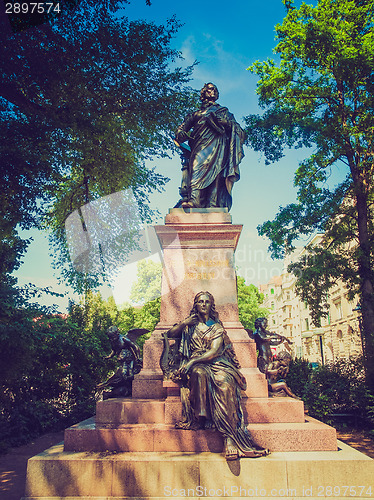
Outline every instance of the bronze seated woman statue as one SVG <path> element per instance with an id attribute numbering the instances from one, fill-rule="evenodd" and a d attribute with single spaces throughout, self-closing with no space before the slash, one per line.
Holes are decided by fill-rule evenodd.
<path id="1" fill-rule="evenodd" d="M 164 334 L 166 342 L 167 338 L 178 338 L 178 366 L 171 374 L 172 379 L 181 383 L 182 387 L 181 392 L 184 419 L 175 427 L 186 429 L 216 429 L 223 435 L 225 442 L 226 460 L 234 460 L 241 457 L 259 457 L 269 454 L 268 450 L 259 448 L 253 441 L 244 423 L 241 405 L 241 391 L 247 387 L 245 379 L 239 370 L 240 366 L 236 357 L 230 340 L 219 319 L 215 308 L 213 296 L 208 292 L 200 292 L 195 297 L 194 303 L 190 316 Z"/>

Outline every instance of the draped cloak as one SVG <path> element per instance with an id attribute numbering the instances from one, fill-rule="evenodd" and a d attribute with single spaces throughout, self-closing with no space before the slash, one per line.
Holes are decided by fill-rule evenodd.
<path id="1" fill-rule="evenodd" d="M 198 326 L 183 329 L 180 347 L 180 352 L 182 359 L 191 359 L 200 355 L 211 349 L 212 342 L 221 336 L 223 341 L 219 352 L 215 358 L 208 362 L 196 363 L 189 371 L 189 380 L 187 384 L 190 391 L 189 403 L 192 407 L 192 411 L 183 411 L 193 419 L 193 414 L 199 405 L 205 404 L 207 417 L 211 419 L 219 432 L 233 440 L 239 449 L 245 452 L 258 448 L 254 443 L 244 423 L 241 405 L 241 390 L 246 390 L 246 380 L 239 370 L 240 366 L 227 333 L 220 323 L 214 323 L 203 333 Z M 191 387 L 196 381 L 195 372 L 203 379 L 198 383 L 198 389 L 204 394 L 196 394 L 197 387 Z M 182 422 L 178 427 L 189 428 L 190 422 Z"/>
<path id="2" fill-rule="evenodd" d="M 197 111 L 188 115 L 176 133 L 176 140 L 181 143 L 189 137 L 189 145 L 191 149 L 189 164 L 190 191 L 203 190 L 217 182 L 217 206 L 231 208 L 232 204 L 231 194 L 233 183 L 240 179 L 239 164 L 244 155 L 243 146 L 246 135 L 228 109 L 217 104 L 213 104 L 206 109 Z M 188 137 L 187 132 L 192 129 L 192 134 Z M 206 206 L 210 205 L 208 200 Z"/>

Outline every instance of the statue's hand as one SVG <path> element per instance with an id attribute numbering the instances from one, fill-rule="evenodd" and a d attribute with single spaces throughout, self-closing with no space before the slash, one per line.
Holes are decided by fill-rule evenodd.
<path id="1" fill-rule="evenodd" d="M 185 319 L 184 322 L 185 326 L 193 326 L 198 324 L 199 320 L 197 315 L 196 314 L 192 314 L 192 315 Z"/>
<path id="2" fill-rule="evenodd" d="M 180 375 L 183 376 L 187 375 L 188 372 L 192 366 L 193 366 L 194 362 L 193 360 L 189 360 L 186 364 L 182 365 L 179 370 Z"/>

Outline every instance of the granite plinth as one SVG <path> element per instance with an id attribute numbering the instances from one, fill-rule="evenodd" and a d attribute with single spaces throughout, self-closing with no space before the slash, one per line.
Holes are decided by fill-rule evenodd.
<path id="1" fill-rule="evenodd" d="M 264 458 L 227 462 L 222 454 L 200 453 L 161 452 L 113 453 L 64 452 L 62 445 L 57 445 L 34 457 L 29 460 L 24 500 L 71 500 L 75 499 L 106 500 L 154 499 L 167 497 L 180 498 L 187 496 L 206 496 L 238 498 L 244 497 L 259 498 L 288 498 L 292 499 L 319 498 L 330 498 L 341 499 L 349 497 L 372 498 L 374 489 L 374 460 L 338 441 L 339 451 L 309 452 L 275 452 Z"/>
<path id="2" fill-rule="evenodd" d="M 234 254 L 242 228 L 242 225 L 233 225 L 227 209 L 186 209 L 171 209 L 165 220 L 165 225 L 155 227 L 164 255 L 160 320 L 150 338 L 145 342 L 143 350 L 143 370 L 135 376 L 132 387 L 133 397 L 137 399 L 163 399 L 168 394 L 163 385 L 163 376 L 159 363 L 164 344 L 161 334 L 189 315 L 195 294 L 205 289 L 213 294 L 219 316 L 232 342 L 235 352 L 247 381 L 246 397 L 267 397 L 267 383 L 263 374 L 257 369 L 256 348 L 254 341 L 250 339 L 239 320 L 238 311 Z"/>
<path id="3" fill-rule="evenodd" d="M 256 346 L 254 341 L 250 339 L 247 333 L 240 324 L 240 328 L 230 328 L 226 323 L 222 323 L 229 336 L 234 348 L 235 353 L 242 368 L 256 368 L 257 366 Z M 160 366 L 160 360 L 163 350 L 164 345 L 161 333 L 166 331 L 174 325 L 170 324 L 164 329 L 160 331 L 157 327 L 150 338 L 145 343 L 143 349 L 143 367 L 141 373 L 147 370 L 153 370 L 162 373 Z"/>
<path id="4" fill-rule="evenodd" d="M 143 349 L 143 368 L 141 372 L 135 376 L 132 386 L 132 393 L 134 398 L 143 399 L 160 399 L 166 397 L 166 393 L 163 384 L 163 374 L 159 362 L 164 346 L 160 331 L 156 328 L 151 337 L 145 343 Z M 242 368 L 241 370 L 247 381 L 247 388 L 243 395 L 250 397 L 266 397 L 268 394 L 267 383 L 265 377 L 257 368 L 256 347 L 254 341 L 248 337 L 248 335 L 240 323 L 238 328 L 231 328 L 224 325 L 232 343 L 238 360 Z M 169 325 L 168 328 L 162 329 L 163 332 L 168 329 L 173 325 Z"/>
<path id="5" fill-rule="evenodd" d="M 182 405 L 179 395 L 167 397 L 165 400 L 148 399 L 116 398 L 103 401 L 97 403 L 96 412 L 96 424 L 109 424 L 114 427 L 121 424 L 174 424 L 181 420 L 182 410 Z M 303 402 L 288 397 L 270 398 L 265 397 L 261 398 L 242 398 L 242 407 L 245 421 L 253 423 L 303 423 L 305 420 Z"/>
<path id="6" fill-rule="evenodd" d="M 193 298 L 199 291 L 206 290 L 213 294 L 221 321 L 239 322 L 236 289 L 236 279 L 234 259 L 234 254 L 242 228 L 242 225 L 233 225 L 229 213 L 222 211 L 195 211 L 187 213 L 182 209 L 177 209 L 165 217 L 165 225 L 155 226 L 155 230 L 163 250 L 164 262 L 162 280 L 162 294 L 159 326 L 164 326 L 172 325 L 189 315 Z"/>
<path id="7" fill-rule="evenodd" d="M 208 430 L 200 430 L 196 431 L 176 429 L 173 424 L 161 424 L 97 423 L 92 418 L 66 429 L 65 434 L 65 451 L 114 451 L 133 452 L 137 451 L 152 452 L 166 452 L 170 451 L 191 452 L 203 452 L 220 453 L 223 449 L 223 438 L 219 432 Z M 258 445 L 274 451 L 333 451 L 337 449 L 335 429 L 308 416 L 304 422 L 292 423 L 271 423 L 261 424 L 251 423 L 246 426 Z"/>
<path id="8" fill-rule="evenodd" d="M 201 487 L 220 491 L 215 496 L 243 496 L 241 489 L 247 490 L 245 496 L 275 497 L 275 487 L 281 496 L 304 497 L 313 491 L 320 498 L 320 487 L 347 485 L 348 470 L 354 469 L 355 485 L 369 485 L 373 478 L 373 460 L 347 448 L 337 451 L 336 430 L 309 417 L 304 418 L 303 403 L 289 398 L 267 398 L 267 382 L 256 366 L 255 345 L 241 325 L 238 314 L 234 254 L 242 226 L 231 224 L 231 217 L 226 210 L 175 209 L 166 216 L 166 224 L 156 228 L 164 253 L 160 322 L 143 349 L 143 370 L 134 378 L 132 399 L 111 399 L 98 403 L 96 421 L 91 419 L 66 429 L 64 447 L 57 446 L 29 460 L 25 500 L 85 499 L 98 500 L 115 500 L 187 496 L 181 491 Z M 223 438 L 219 432 L 204 430 L 194 431 L 175 429 L 174 423 L 181 419 L 181 403 L 177 386 L 170 381 L 164 381 L 159 362 L 163 347 L 161 333 L 189 315 L 194 295 L 201 290 L 207 290 L 215 296 L 217 310 L 232 342 L 248 386 L 242 401 L 245 421 L 249 421 L 248 428 L 256 443 L 273 451 L 269 457 L 227 462 L 223 455 Z"/>

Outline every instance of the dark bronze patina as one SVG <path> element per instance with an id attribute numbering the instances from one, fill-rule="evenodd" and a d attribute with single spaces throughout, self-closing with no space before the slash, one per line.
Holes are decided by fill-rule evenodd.
<path id="1" fill-rule="evenodd" d="M 283 351 L 278 353 L 275 360 L 271 361 L 266 370 L 266 374 L 268 381 L 268 387 L 270 395 L 284 396 L 288 396 L 296 399 L 300 399 L 291 390 L 288 386 L 285 379 L 289 371 L 289 367 L 292 357 L 287 351 Z"/>
<path id="2" fill-rule="evenodd" d="M 245 133 L 227 108 L 219 105 L 216 101 L 219 96 L 217 87 L 211 83 L 206 83 L 200 92 L 201 108 L 187 116 L 176 132 L 175 142 L 182 149 L 182 184 L 180 190 L 181 200 L 177 206 L 188 208 L 226 207 L 230 210 L 232 203 L 231 193 L 233 184 L 240 179 L 239 164 L 244 156 L 243 149 Z"/>
<path id="3" fill-rule="evenodd" d="M 255 320 L 255 331 L 247 330 L 248 334 L 255 340 L 258 353 L 257 361 L 257 365 L 260 371 L 265 374 L 267 369 L 273 358 L 273 354 L 271 350 L 271 346 L 277 346 L 284 342 L 291 344 L 294 343 L 285 337 L 273 332 L 267 331 L 267 320 L 264 316 Z"/>
<path id="4" fill-rule="evenodd" d="M 253 441 L 244 423 L 241 405 L 241 391 L 246 389 L 246 381 L 239 369 L 240 367 L 230 340 L 220 321 L 216 310 L 213 296 L 208 292 L 200 292 L 195 296 L 194 304 L 189 317 L 180 323 L 171 328 L 164 337 L 167 345 L 167 338 L 177 339 L 177 349 L 174 347 L 174 359 L 170 359 L 170 350 L 167 357 L 165 351 L 160 365 L 166 369 L 166 375 L 170 375 L 173 380 L 181 384 L 181 394 L 183 406 L 183 420 L 175 425 L 179 429 L 214 429 L 218 431 L 224 436 L 226 459 L 233 460 L 243 457 L 259 457 L 269 454 L 268 450 L 259 448 Z"/>
<path id="5" fill-rule="evenodd" d="M 97 385 L 97 400 L 102 396 L 104 400 L 109 398 L 124 397 L 131 396 L 132 388 L 132 383 L 135 374 L 139 373 L 142 367 L 142 363 L 140 347 L 134 342 L 139 336 L 149 332 L 147 329 L 135 329 L 129 330 L 125 336 L 120 335 L 119 329 L 115 326 L 110 326 L 106 332 L 111 345 L 112 350 L 110 354 L 103 359 L 110 359 L 116 356 L 119 366 L 113 375 L 103 382 Z"/>

